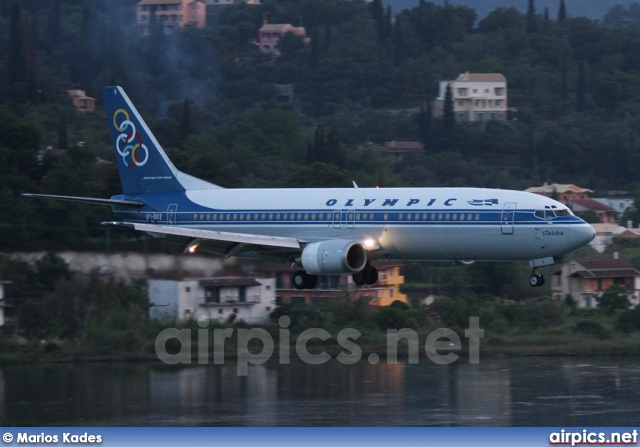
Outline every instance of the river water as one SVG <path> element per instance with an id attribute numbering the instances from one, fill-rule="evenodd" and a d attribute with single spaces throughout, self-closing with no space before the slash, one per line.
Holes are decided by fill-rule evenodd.
<path id="1" fill-rule="evenodd" d="M 119 363 L 28 365 L 0 366 L 0 417 L 6 425 L 65 426 L 485 426 L 629 426 L 637 424 L 640 405 L 640 359 L 612 358 L 541 358 L 483 359 L 477 366 L 461 362 L 441 367 L 421 358 L 419 364 L 369 364 L 365 362 L 349 366 L 333 361 L 320 365 L 308 365 L 303 363 L 250 365 L 247 377 L 238 377 L 236 364 L 171 367 L 160 363 Z"/>

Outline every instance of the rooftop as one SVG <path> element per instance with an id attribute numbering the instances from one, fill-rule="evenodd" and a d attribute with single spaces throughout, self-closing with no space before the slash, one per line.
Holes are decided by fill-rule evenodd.
<path id="1" fill-rule="evenodd" d="M 535 187 L 531 187 L 525 190 L 526 192 L 539 193 L 545 193 L 549 194 L 554 192 L 561 194 L 567 192 L 581 193 L 585 192 L 588 193 L 592 193 L 593 191 L 586 188 L 582 188 L 572 184 L 545 183 L 543 186 Z"/>
<path id="2" fill-rule="evenodd" d="M 138 3 L 138 5 L 155 5 L 174 4 L 178 4 L 182 3 L 182 0 L 143 0 Z"/>
<path id="3" fill-rule="evenodd" d="M 472 73 L 466 72 L 460 74 L 456 80 L 458 82 L 507 82 L 506 78 L 500 73 Z"/>
<path id="4" fill-rule="evenodd" d="M 252 278 L 234 277 L 227 277 L 223 278 L 213 278 L 199 281 L 199 284 L 203 287 L 247 287 L 260 286 L 261 283 Z"/>
<path id="5" fill-rule="evenodd" d="M 594 211 L 602 211 L 612 213 L 618 213 L 618 211 L 613 208 L 598 201 L 591 199 L 577 199 L 569 201 L 573 204 L 579 205 L 587 209 Z"/>
<path id="6" fill-rule="evenodd" d="M 631 277 L 640 276 L 640 271 L 635 268 L 632 264 L 625 260 L 621 259 L 577 259 L 572 261 L 584 268 L 575 272 L 570 276 L 575 276 L 587 278 L 624 277 Z"/>

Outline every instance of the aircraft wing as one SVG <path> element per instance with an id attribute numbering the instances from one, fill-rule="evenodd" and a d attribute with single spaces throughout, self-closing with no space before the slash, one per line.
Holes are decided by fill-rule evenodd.
<path id="1" fill-rule="evenodd" d="M 233 256 L 254 258 L 262 255 L 285 256 L 297 253 L 301 250 L 302 241 L 292 238 L 242 233 L 223 232 L 214 230 L 193 229 L 171 225 L 164 225 L 137 223 L 114 223 L 108 224 L 118 224 L 132 227 L 137 230 L 146 232 L 156 237 L 174 236 L 186 243 L 185 253 L 197 251 L 222 255 L 228 258 Z"/>

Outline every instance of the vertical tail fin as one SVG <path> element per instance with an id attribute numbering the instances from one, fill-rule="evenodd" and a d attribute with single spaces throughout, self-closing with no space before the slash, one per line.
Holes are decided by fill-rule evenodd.
<path id="1" fill-rule="evenodd" d="M 117 86 L 102 87 L 103 98 L 122 186 L 124 195 L 146 193 L 178 192 L 190 189 L 217 189 L 221 187 L 182 173 L 174 166 L 141 117 L 122 88 Z"/>

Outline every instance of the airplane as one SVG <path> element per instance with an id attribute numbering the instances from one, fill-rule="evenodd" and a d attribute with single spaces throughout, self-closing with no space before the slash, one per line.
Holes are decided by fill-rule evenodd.
<path id="1" fill-rule="evenodd" d="M 352 188 L 274 189 L 227 189 L 181 172 L 172 163 L 122 88 L 108 85 L 102 92 L 123 192 L 108 199 L 26 193 L 25 196 L 109 205 L 118 220 L 103 224 L 129 227 L 157 238 L 177 239 L 184 243 L 185 253 L 204 252 L 226 257 L 279 259 L 299 267 L 293 274 L 293 286 L 298 289 L 313 289 L 317 284 L 319 275 L 351 274 L 355 285 L 375 284 L 379 274 L 371 261 L 423 261 L 432 266 L 456 266 L 478 261 L 528 261 L 532 271 L 529 282 L 535 288 L 545 283 L 537 268 L 563 262 L 563 256 L 591 241 L 595 236 L 595 230 L 561 203 L 546 197 L 521 191 L 477 188 L 359 188 L 354 181 Z"/>

